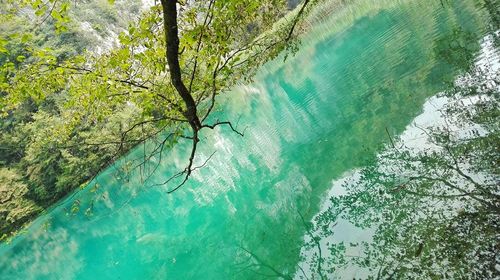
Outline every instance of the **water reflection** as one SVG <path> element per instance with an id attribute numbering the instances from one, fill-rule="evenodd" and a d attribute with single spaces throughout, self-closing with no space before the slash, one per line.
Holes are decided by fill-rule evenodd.
<path id="1" fill-rule="evenodd" d="M 168 178 L 185 164 L 187 147 L 181 143 L 159 162 L 159 157 L 153 158 L 146 169 L 151 170 L 158 165 L 157 171 L 144 183 L 138 170 L 122 173 L 143 159 L 143 146 L 105 172 L 85 189 L 37 221 L 27 234 L 0 248 L 0 268 L 4 279 L 94 279 L 98 278 L 111 279 L 169 278 L 180 279 L 253 279 L 267 276 L 291 278 L 296 270 L 306 223 L 319 208 L 320 202 L 333 180 L 345 172 L 371 163 L 387 139 L 387 132 L 398 135 L 420 111 L 425 99 L 441 90 L 448 78 L 453 78 L 461 66 L 440 58 L 438 50 L 447 45 L 455 30 L 464 30 L 479 39 L 484 30 L 484 14 L 469 1 L 455 1 L 443 7 L 438 1 L 423 1 L 362 1 L 338 6 L 338 11 L 321 22 L 310 19 L 318 28 L 305 35 L 302 49 L 284 65 L 278 60 L 263 67 L 254 84 L 239 87 L 219 98 L 220 110 L 213 118 L 237 120 L 238 128 L 246 131 L 243 139 L 225 128 L 205 132 L 196 165 L 201 164 L 216 151 L 206 167 L 196 171 L 187 185 L 172 195 L 165 194 L 168 187 L 148 187 Z M 321 13 L 311 13 L 312 18 L 321 18 Z M 330 1 L 331 8 L 339 1 Z"/>

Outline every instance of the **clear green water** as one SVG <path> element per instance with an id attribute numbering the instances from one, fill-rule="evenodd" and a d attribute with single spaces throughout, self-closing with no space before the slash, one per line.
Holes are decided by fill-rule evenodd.
<path id="1" fill-rule="evenodd" d="M 477 48 L 477 42 L 485 32 L 485 11 L 474 0 L 450 1 L 443 4 L 438 0 L 404 1 L 367 1 L 341 5 L 320 22 L 312 21 L 316 27 L 305 35 L 301 50 L 284 64 L 280 59 L 263 67 L 252 85 L 239 87 L 219 98 L 220 111 L 212 117 L 238 121 L 238 128 L 246 131 L 243 139 L 223 127 L 213 132 L 206 131 L 198 158 L 199 164 L 216 151 L 206 167 L 199 169 L 182 189 L 168 196 L 165 191 L 170 186 L 150 187 L 155 183 L 162 182 L 184 165 L 186 158 L 186 145 L 178 144 L 172 153 L 165 154 L 156 172 L 144 184 L 141 169 L 126 171 L 143 157 L 144 149 L 140 147 L 100 175 L 95 182 L 71 196 L 36 221 L 25 234 L 0 247 L 0 279 L 264 279 L 278 274 L 292 279 L 298 262 L 304 228 L 300 215 L 309 220 L 316 212 L 332 181 L 352 169 L 369 164 L 388 139 L 386 128 L 393 135 L 399 134 L 421 111 L 425 99 L 444 89 L 464 65 L 464 54 Z M 442 49 L 455 52 L 456 56 L 443 55 Z M 157 158 L 147 166 L 146 171 L 152 170 Z M 466 44 L 456 43 L 466 37 Z"/>

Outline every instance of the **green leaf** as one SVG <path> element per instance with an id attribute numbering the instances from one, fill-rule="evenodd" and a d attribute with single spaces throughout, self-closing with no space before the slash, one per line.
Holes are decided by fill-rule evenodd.
<path id="1" fill-rule="evenodd" d="M 21 37 L 21 41 L 22 43 L 26 43 L 30 41 L 32 39 L 33 35 L 30 33 L 24 33 Z"/>

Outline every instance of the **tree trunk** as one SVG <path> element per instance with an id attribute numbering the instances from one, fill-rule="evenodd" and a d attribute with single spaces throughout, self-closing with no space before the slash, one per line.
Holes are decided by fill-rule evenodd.
<path id="1" fill-rule="evenodd" d="M 181 72 L 179 62 L 179 42 L 177 20 L 176 0 L 161 0 L 161 4 L 163 9 L 164 27 L 166 46 L 166 56 L 169 68 L 171 81 L 176 90 L 183 100 L 187 108 L 184 114 L 194 131 L 198 131 L 202 126 L 199 118 L 197 114 L 197 109 L 195 101 L 182 80 Z"/>

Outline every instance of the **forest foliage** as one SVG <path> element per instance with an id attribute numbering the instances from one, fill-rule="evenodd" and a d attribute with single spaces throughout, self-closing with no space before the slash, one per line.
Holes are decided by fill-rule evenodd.
<path id="1" fill-rule="evenodd" d="M 186 108 L 169 79 L 161 5 L 144 9 L 133 1 L 45 1 L 35 0 L 17 1 L 3 0 L 0 16 L 0 237 L 6 238 L 65 195 L 87 182 L 101 170 L 138 144 L 158 136 L 165 140 L 158 143 L 159 150 L 167 149 L 179 141 L 192 140 L 186 133 L 189 126 L 184 113 Z M 309 236 L 305 245 L 312 253 L 306 260 L 314 277 L 325 279 L 350 265 L 365 269 L 371 278 L 488 279 L 499 277 L 497 253 L 500 247 L 499 132 L 499 74 L 490 76 L 486 70 L 471 67 L 478 52 L 477 39 L 457 29 L 453 46 L 435 50 L 436 55 L 470 74 L 468 82 L 452 86 L 444 94 L 450 101 L 443 110 L 447 125 L 422 129 L 431 145 L 422 150 L 400 146 L 397 141 L 372 166 L 362 169 L 358 176 L 345 183 L 346 194 L 330 198 L 330 207 L 316 216 L 313 223 L 304 222 Z M 229 1 L 181 1 L 179 8 L 179 62 L 185 82 L 198 107 L 201 120 L 205 121 L 212 110 L 215 95 L 240 82 L 250 80 L 260 65 L 276 57 L 285 49 L 294 50 L 298 47 L 289 37 L 298 33 L 294 17 L 276 24 L 276 19 L 284 16 L 297 1 L 268 0 L 264 1 L 233 0 Z M 345 220 L 361 228 L 375 231 L 371 241 L 348 244 L 322 241 L 333 237 L 339 220 Z M 493 1 L 484 1 L 491 11 L 493 40 L 498 47 L 498 12 Z M 348 255 L 352 247 L 363 252 L 359 256 Z"/>
<path id="2" fill-rule="evenodd" d="M 0 165 L 6 173 L 5 178 L 12 178 L 11 173 L 17 174 L 15 181 L 22 182 L 28 190 L 21 195 L 35 204 L 33 215 L 48 207 L 76 188 L 83 185 L 133 147 L 152 138 L 162 138 L 156 150 L 160 153 L 180 141 L 198 142 L 197 135 L 186 135 L 189 121 L 186 114 L 189 110 L 171 82 L 167 58 L 162 4 L 142 6 L 135 1 L 46 1 L 32 0 L 20 1 L 2 1 L 0 48 L 0 130 Z M 284 49 L 295 50 L 299 16 L 306 12 L 305 7 L 288 18 L 276 24 L 276 19 L 282 18 L 296 5 L 296 1 L 274 0 L 259 1 L 240 0 L 236 1 L 179 1 L 177 18 L 179 43 L 178 58 L 183 82 L 196 103 L 199 117 L 205 128 L 214 129 L 219 123 L 209 124 L 206 120 L 214 107 L 215 96 L 240 81 L 251 79 L 258 67 L 278 55 Z M 24 223 L 7 221 L 11 208 L 1 210 L 0 221 L 7 224 L 0 233 L 6 237 Z M 185 180 L 189 177 L 195 155 L 195 146 L 190 157 Z M 227 119 L 223 124 L 228 124 L 235 130 Z"/>
<path id="3" fill-rule="evenodd" d="M 73 20 L 60 24 L 45 12 L 40 12 L 27 6 L 18 6 L 15 2 L 3 1 L 0 28 L 0 108 L 2 116 L 0 123 L 0 172 L 2 192 L 0 215 L 1 224 L 0 237 L 5 238 L 35 217 L 44 209 L 89 179 L 112 152 L 109 148 L 104 146 L 94 147 L 79 145 L 82 137 L 99 141 L 109 139 L 122 119 L 126 120 L 137 113 L 134 108 L 125 108 L 111 116 L 106 124 L 92 125 L 82 122 L 72 133 L 73 141 L 68 141 L 60 130 L 69 119 L 75 118 L 75 114 L 66 106 L 67 92 L 49 86 L 54 83 L 62 84 L 61 78 L 31 67 L 35 64 L 68 60 L 87 52 L 97 53 L 111 47 L 113 40 L 112 35 L 123 31 L 142 7 L 135 1 L 120 1 L 120 12 L 105 1 L 84 1 L 78 4 L 81 9 L 67 11 L 67 7 L 60 7 L 61 12 L 65 10 Z M 41 91 L 52 91 L 46 96 L 42 96 Z M 20 74 L 24 71 L 31 71 L 31 75 Z M 24 89 L 13 89 L 18 85 Z M 16 100 L 12 99 L 14 95 L 18 95 Z M 11 94 L 15 90 L 20 90 L 15 94 Z M 38 76 L 37 81 L 31 78 Z"/>

